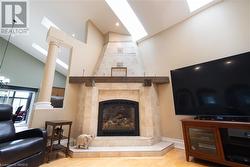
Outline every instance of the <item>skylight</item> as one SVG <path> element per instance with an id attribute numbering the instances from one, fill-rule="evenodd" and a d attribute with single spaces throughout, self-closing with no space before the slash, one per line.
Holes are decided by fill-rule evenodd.
<path id="1" fill-rule="evenodd" d="M 68 65 L 59 59 L 57 57 L 56 62 L 56 63 L 63 67 L 64 68 L 68 70 Z"/>
<path id="2" fill-rule="evenodd" d="M 148 35 L 140 21 L 127 1 L 128 0 L 105 0 L 106 2 L 110 7 L 123 24 L 136 42 L 138 40 Z"/>
<path id="3" fill-rule="evenodd" d="M 50 20 L 46 17 L 44 16 L 41 22 L 41 23 L 45 28 L 50 29 L 48 28 L 52 27 L 56 28 L 60 30 L 61 29 L 57 26 Z"/>
<path id="4" fill-rule="evenodd" d="M 47 56 L 47 51 L 37 44 L 35 43 L 33 43 L 32 46 L 34 48 L 41 53 L 46 56 Z"/>
<path id="5" fill-rule="evenodd" d="M 41 53 L 45 56 L 47 56 L 48 52 L 43 48 L 39 45 L 35 43 L 34 44 L 33 42 L 32 47 Z M 68 70 L 68 65 L 59 59 L 57 57 L 56 62 L 57 64 L 61 66 L 67 70 Z"/>
<path id="6" fill-rule="evenodd" d="M 188 4 L 190 12 L 193 12 L 202 7 L 208 4 L 213 1 L 215 0 L 186 0 Z"/>

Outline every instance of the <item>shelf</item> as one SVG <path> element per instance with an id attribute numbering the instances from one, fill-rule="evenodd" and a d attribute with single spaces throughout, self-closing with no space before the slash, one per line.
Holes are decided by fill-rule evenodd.
<path id="1" fill-rule="evenodd" d="M 54 120 L 52 121 L 46 121 L 46 124 L 53 126 L 69 125 L 73 124 L 72 123 L 72 121 L 62 120 Z"/>
<path id="2" fill-rule="evenodd" d="M 190 137 L 199 138 L 205 138 L 214 139 L 214 135 L 211 133 L 204 134 L 206 133 L 203 134 L 194 133 L 192 133 L 194 132 L 190 133 Z"/>
<path id="3" fill-rule="evenodd" d="M 53 152 L 58 151 L 66 151 L 67 149 L 68 148 L 60 144 L 53 144 L 52 149 Z M 47 150 L 50 151 L 50 147 L 52 146 L 47 146 Z"/>
<path id="4" fill-rule="evenodd" d="M 229 143 L 225 143 L 228 145 L 232 145 L 241 147 L 245 147 L 250 148 L 250 145 L 249 144 L 245 142 L 246 143 L 242 142 L 244 143 L 237 141 L 232 141 Z"/>
<path id="5" fill-rule="evenodd" d="M 192 142 L 196 142 L 210 144 L 215 144 L 215 140 L 214 139 L 212 140 L 207 140 L 196 138 L 190 138 L 191 143 Z"/>
<path id="6" fill-rule="evenodd" d="M 94 86 L 95 83 L 143 83 L 145 87 L 146 86 L 151 86 L 153 82 L 153 84 L 165 84 L 169 83 L 169 77 L 165 76 L 144 76 L 126 77 L 119 77 L 101 76 L 73 76 L 69 77 L 69 83 L 76 84 L 84 84 L 84 82 L 86 86 Z"/>
<path id="7" fill-rule="evenodd" d="M 58 136 L 54 136 L 53 141 L 61 140 L 66 139 L 68 139 L 68 137 L 64 136 L 60 137 Z M 47 139 L 50 140 L 51 140 L 52 136 L 48 136 Z"/>
<path id="8" fill-rule="evenodd" d="M 203 147 L 192 147 L 192 150 L 198 152 L 196 151 L 200 151 L 205 152 L 205 153 L 210 155 L 211 154 L 217 154 L 217 149 L 213 147 L 208 147 L 210 146 L 206 147 L 205 146 Z"/>

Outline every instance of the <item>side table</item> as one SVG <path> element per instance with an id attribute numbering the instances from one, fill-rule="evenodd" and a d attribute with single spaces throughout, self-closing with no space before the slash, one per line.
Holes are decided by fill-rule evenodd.
<path id="1" fill-rule="evenodd" d="M 66 157 L 69 155 L 69 145 L 70 135 L 71 131 L 72 121 L 62 120 L 58 120 L 54 121 L 46 121 L 45 124 L 45 128 L 47 131 L 47 133 L 49 129 L 52 132 L 48 134 L 48 140 L 49 144 L 47 147 L 47 162 L 49 161 L 49 157 L 51 153 L 56 152 L 60 152 L 58 151 L 64 152 Z M 62 139 L 67 139 L 67 144 L 66 148 L 65 146 L 61 144 L 61 140 L 64 140 Z M 67 135 L 64 135 L 65 133 L 63 128 L 64 126 L 68 126 L 68 131 Z"/>

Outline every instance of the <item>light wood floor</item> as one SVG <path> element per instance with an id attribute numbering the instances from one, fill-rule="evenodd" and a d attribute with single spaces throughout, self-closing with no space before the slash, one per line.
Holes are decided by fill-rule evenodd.
<path id="1" fill-rule="evenodd" d="M 186 162 L 185 158 L 185 154 L 184 150 L 178 149 L 173 149 L 164 156 L 160 157 L 123 157 L 101 158 L 63 158 L 56 160 L 52 161 L 49 163 L 42 165 L 42 167 L 208 167 L 206 166 L 213 167 L 218 167 L 221 165 L 208 164 L 207 162 L 199 161 Z"/>

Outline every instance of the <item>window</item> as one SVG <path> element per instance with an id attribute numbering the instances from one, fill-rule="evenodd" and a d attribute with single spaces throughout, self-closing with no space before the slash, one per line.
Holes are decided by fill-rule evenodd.
<path id="1" fill-rule="evenodd" d="M 21 110 L 22 111 L 27 111 L 25 110 L 29 109 L 29 103 L 30 99 L 29 101 L 30 96 L 32 96 L 30 92 L 24 91 L 14 91 L 14 95 L 15 96 L 9 97 L 13 99 L 12 102 L 13 100 L 12 104 L 13 108 L 13 113 L 15 113 L 15 112 L 19 106 L 23 106 Z"/>
<path id="2" fill-rule="evenodd" d="M 15 114 L 18 108 L 18 107 L 22 106 L 21 111 L 19 115 L 21 118 L 20 122 L 21 121 L 26 121 L 28 113 L 29 113 L 30 109 L 31 105 L 32 106 L 31 102 L 35 92 L 31 91 L 22 90 L 4 89 L 0 89 L 0 103 L 3 104 L 8 104 L 12 105 L 13 109 L 13 114 Z"/>
<path id="3" fill-rule="evenodd" d="M 215 0 L 187 0 L 187 1 L 189 8 L 190 12 L 193 12 L 206 5 L 214 1 Z"/>
<path id="4" fill-rule="evenodd" d="M 142 24 L 127 1 L 128 0 L 105 0 L 106 2 L 112 10 L 120 20 L 129 32 L 135 41 L 137 41 L 143 38 L 148 35 Z"/>

